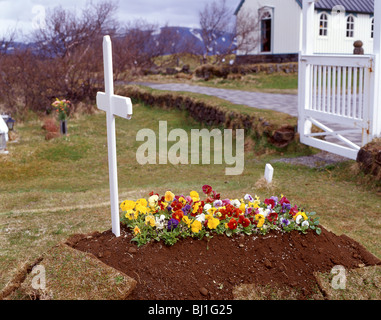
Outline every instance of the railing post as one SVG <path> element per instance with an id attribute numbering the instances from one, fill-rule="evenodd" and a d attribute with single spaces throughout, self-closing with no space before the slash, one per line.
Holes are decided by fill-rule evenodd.
<path id="1" fill-rule="evenodd" d="M 371 89 L 372 91 L 372 98 L 373 102 L 371 106 L 370 114 L 371 126 L 371 132 L 372 138 L 379 137 L 381 136 L 381 92 L 380 94 L 381 88 L 381 0 L 375 0 L 374 3 L 374 43 L 374 63 L 373 67 L 374 77 L 374 82 Z"/>
<path id="2" fill-rule="evenodd" d="M 305 109 L 310 107 L 311 85 L 311 66 L 304 61 L 303 56 L 306 55 L 312 55 L 314 51 L 314 42 L 315 38 L 314 27 L 314 13 L 315 9 L 314 0 L 303 0 L 302 23 L 301 35 L 302 41 L 301 51 L 299 54 L 299 65 L 298 84 L 299 88 L 298 93 L 298 131 L 300 135 L 300 139 L 303 144 L 304 140 L 304 135 L 311 133 L 312 123 L 305 118 Z"/>

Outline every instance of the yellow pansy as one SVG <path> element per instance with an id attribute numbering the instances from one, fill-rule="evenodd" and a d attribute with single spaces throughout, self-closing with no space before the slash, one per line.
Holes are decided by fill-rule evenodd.
<path id="1" fill-rule="evenodd" d="M 194 233 L 199 233 L 202 228 L 202 225 L 200 221 L 196 220 L 195 219 L 191 225 L 191 231 Z"/>
<path id="2" fill-rule="evenodd" d="M 180 197 L 179 199 L 179 203 L 180 201 L 184 206 L 186 204 L 186 200 L 182 197 Z"/>
<path id="3" fill-rule="evenodd" d="M 239 208 L 242 212 L 245 212 L 246 206 L 245 208 L 245 203 L 243 202 L 241 202 L 241 204 Z"/>
<path id="4" fill-rule="evenodd" d="M 166 202 L 170 202 L 173 201 L 174 197 L 175 199 L 175 195 L 170 191 L 168 191 L 166 192 L 164 197 Z"/>
<path id="5" fill-rule="evenodd" d="M 211 208 L 207 211 L 213 218 L 214 213 L 218 210 L 217 209 L 213 207 Z"/>
<path id="6" fill-rule="evenodd" d="M 257 214 L 256 216 L 255 214 L 255 219 L 258 221 L 257 226 L 259 228 L 261 228 L 263 225 L 265 221 L 265 217 L 261 214 Z"/>
<path id="7" fill-rule="evenodd" d="M 136 211 L 132 210 L 128 210 L 125 215 L 125 217 L 129 219 L 130 220 L 137 219 L 138 215 L 138 213 Z"/>
<path id="8" fill-rule="evenodd" d="M 126 211 L 134 209 L 136 204 L 134 201 L 128 200 L 126 200 L 121 203 L 120 208 L 123 210 L 121 211 Z"/>
<path id="9" fill-rule="evenodd" d="M 143 205 L 138 204 L 135 209 L 135 210 L 141 214 L 147 214 L 147 207 L 145 206 L 141 206 Z"/>
<path id="10" fill-rule="evenodd" d="M 208 228 L 211 229 L 216 229 L 219 224 L 220 224 L 220 220 L 216 218 L 211 218 L 213 219 L 208 219 Z"/>
<path id="11" fill-rule="evenodd" d="M 154 227 L 156 224 L 155 217 L 153 215 L 149 215 L 147 216 L 146 216 L 145 220 L 145 224 L 147 225 L 151 225 L 149 226 Z"/>
<path id="12" fill-rule="evenodd" d="M 189 216 L 183 216 L 182 221 L 189 227 L 190 227 L 191 221 L 188 217 Z"/>
<path id="13" fill-rule="evenodd" d="M 265 221 L 265 219 L 262 219 L 258 220 L 257 226 L 258 228 L 262 228 L 263 225 Z"/>
<path id="14" fill-rule="evenodd" d="M 141 233 L 141 231 L 139 227 L 137 226 L 135 226 L 134 231 L 135 236 L 136 235 L 140 233 Z"/>
<path id="15" fill-rule="evenodd" d="M 196 202 L 200 200 L 199 194 L 195 191 L 191 191 L 190 194 L 191 199 L 192 197 L 193 202 Z"/>
<path id="16" fill-rule="evenodd" d="M 192 214 L 193 213 L 199 212 L 198 211 L 201 203 L 200 202 L 196 202 L 193 206 Z"/>
<path id="17" fill-rule="evenodd" d="M 136 204 L 138 205 L 145 206 L 146 208 L 147 204 L 148 204 L 146 199 L 142 198 L 138 200 L 137 199 Z"/>

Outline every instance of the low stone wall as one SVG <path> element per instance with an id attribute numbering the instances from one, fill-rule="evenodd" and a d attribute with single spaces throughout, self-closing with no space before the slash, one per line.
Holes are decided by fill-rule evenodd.
<path id="1" fill-rule="evenodd" d="M 165 109 L 176 109 L 186 111 L 197 121 L 209 126 L 221 126 L 227 129 L 245 129 L 245 135 L 252 135 L 257 138 L 267 137 L 269 143 L 279 148 L 284 148 L 292 142 L 296 140 L 295 128 L 291 125 L 286 124 L 281 126 L 276 126 L 270 123 L 265 119 L 259 116 L 240 113 L 218 106 L 207 103 L 201 100 L 177 93 L 167 93 L 151 92 L 136 86 L 126 86 L 128 87 L 119 88 L 118 93 L 124 96 L 128 96 L 132 99 L 150 106 L 159 107 Z"/>
<path id="2" fill-rule="evenodd" d="M 237 56 L 235 62 L 237 64 L 245 64 L 264 63 L 283 63 L 294 62 L 298 62 L 298 54 L 260 54 L 258 55 L 245 55 Z"/>
<path id="3" fill-rule="evenodd" d="M 262 73 L 270 74 L 278 72 L 289 74 L 298 72 L 298 63 L 280 63 L 276 64 L 270 63 L 263 63 L 265 64 L 242 65 L 225 66 L 207 65 L 203 65 L 199 67 L 194 71 L 194 75 L 199 78 L 204 78 L 202 79 L 208 80 L 215 77 L 218 78 L 227 78 L 231 75 L 242 75 Z"/>
<path id="4" fill-rule="evenodd" d="M 361 148 L 358 154 L 357 158 L 357 162 L 360 168 L 365 174 L 369 174 L 374 176 L 376 180 L 381 181 L 381 138 L 379 138 L 374 140 L 370 143 Z"/>

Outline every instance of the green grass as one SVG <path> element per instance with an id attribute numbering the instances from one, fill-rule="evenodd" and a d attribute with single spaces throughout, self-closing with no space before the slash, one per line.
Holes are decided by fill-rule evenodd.
<path id="1" fill-rule="evenodd" d="M 23 262 L 36 258 L 56 244 L 66 239 L 73 234 L 108 230 L 111 226 L 110 216 L 106 126 L 105 114 L 100 112 L 92 115 L 82 115 L 68 121 L 68 136 L 46 141 L 39 121 L 31 121 L 17 126 L 18 142 L 9 144 L 9 155 L 0 157 L 0 289 L 5 286 L 16 268 Z M 344 233 L 362 244 L 370 251 L 380 258 L 381 202 L 374 183 L 364 183 L 361 176 L 351 170 L 353 160 L 326 170 L 320 170 L 280 163 L 274 163 L 275 172 L 273 185 L 271 189 L 256 184 L 263 176 L 265 165 L 273 159 L 279 157 L 279 153 L 263 145 L 257 147 L 256 152 L 245 152 L 245 170 L 240 176 L 225 176 L 226 165 L 139 165 L 136 159 L 136 150 L 142 143 L 136 141 L 136 134 L 140 129 L 149 128 L 158 134 L 159 120 L 168 121 L 168 132 L 176 128 L 182 128 L 190 135 L 190 130 L 203 127 L 186 114 L 175 110 L 164 110 L 136 104 L 132 120 L 116 119 L 118 164 L 119 200 L 146 198 L 151 190 L 163 195 L 168 189 L 177 194 L 195 190 L 202 194 L 201 186 L 208 183 L 224 197 L 243 197 L 246 193 L 257 194 L 262 199 L 274 195 L 286 195 L 291 202 L 309 211 L 316 211 L 325 227 L 338 234 Z M 306 148 L 305 153 L 316 152 L 312 149 Z M 293 152 L 281 155 L 293 157 Z"/>

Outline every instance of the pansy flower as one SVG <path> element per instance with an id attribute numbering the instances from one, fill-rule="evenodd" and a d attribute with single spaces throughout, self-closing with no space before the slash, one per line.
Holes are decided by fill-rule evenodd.
<path id="1" fill-rule="evenodd" d="M 184 215 L 183 211 L 181 209 L 176 211 L 172 214 L 172 218 L 178 221 L 179 222 L 180 222 Z"/>
<path id="2" fill-rule="evenodd" d="M 227 225 L 229 229 L 234 230 L 237 228 L 238 224 L 237 220 L 236 220 L 233 218 L 232 218 Z"/>
<path id="3" fill-rule="evenodd" d="M 168 231 L 171 231 L 178 227 L 179 221 L 176 219 L 173 218 L 168 221 L 168 225 L 167 227 Z"/>

